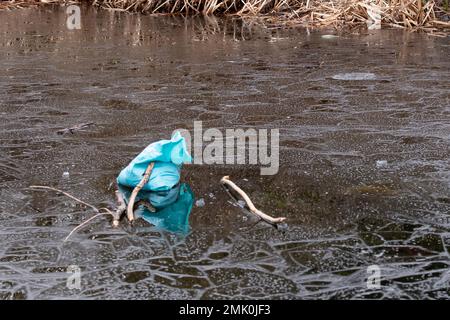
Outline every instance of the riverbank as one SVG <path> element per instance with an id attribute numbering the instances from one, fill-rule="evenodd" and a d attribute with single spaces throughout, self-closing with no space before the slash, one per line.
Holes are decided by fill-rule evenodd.
<path id="1" fill-rule="evenodd" d="M 265 20 L 269 23 L 286 26 L 332 27 L 339 29 L 344 27 L 367 26 L 374 29 L 394 27 L 407 29 L 413 31 L 425 31 L 432 34 L 441 35 L 447 35 L 450 31 L 450 21 L 449 0 L 434 0 L 430 1 L 416 0 L 376 0 L 372 1 L 350 0 L 345 1 L 329 0 L 307 0 L 303 1 L 293 0 L 248 0 L 244 1 L 230 0 L 191 0 L 187 1 L 173 0 L 90 0 L 72 1 L 50 0 L 20 0 L 16 1 L 0 1 L 0 9 L 9 9 L 57 3 L 86 3 L 110 10 L 149 14 L 178 14 L 237 15 L 245 17 L 257 17 Z"/>

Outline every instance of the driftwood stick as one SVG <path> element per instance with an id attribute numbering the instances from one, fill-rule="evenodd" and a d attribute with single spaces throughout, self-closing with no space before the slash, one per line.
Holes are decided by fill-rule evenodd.
<path id="1" fill-rule="evenodd" d="M 119 225 L 119 221 L 123 213 L 126 211 L 127 207 L 122 193 L 118 190 L 115 191 L 117 202 L 118 202 L 118 206 L 115 211 L 114 213 L 113 220 L 113 226 L 116 227 Z"/>
<path id="2" fill-rule="evenodd" d="M 138 206 L 142 205 L 143 206 L 149 211 L 153 213 L 157 211 L 156 210 L 150 202 L 145 200 L 140 200 L 135 204 Z"/>
<path id="3" fill-rule="evenodd" d="M 33 185 L 29 187 L 33 189 L 43 189 L 55 191 L 64 195 L 86 206 L 92 208 L 95 212 L 99 213 L 99 209 L 94 206 L 79 199 L 70 194 L 58 189 L 52 187 L 44 186 Z"/>
<path id="4" fill-rule="evenodd" d="M 244 200 L 249 208 L 251 213 L 252 213 L 259 217 L 265 221 L 271 224 L 277 224 L 282 222 L 286 220 L 286 218 L 285 217 L 281 217 L 275 218 L 268 215 L 259 210 L 255 207 L 253 203 L 245 192 L 229 179 L 229 176 L 225 176 L 219 181 L 224 185 L 226 185 L 230 187 L 234 190 L 241 195 Z"/>
<path id="5" fill-rule="evenodd" d="M 65 242 L 69 239 L 71 235 L 91 221 L 96 218 L 103 215 L 109 215 L 113 216 L 114 219 L 115 217 L 115 216 L 111 211 L 106 208 L 101 208 L 101 210 L 106 210 L 106 212 L 102 212 L 98 213 L 90 218 L 86 220 L 77 226 L 73 229 L 71 231 L 63 241 Z"/>
<path id="6" fill-rule="evenodd" d="M 76 131 L 82 130 L 90 126 L 92 126 L 96 124 L 93 122 L 88 122 L 90 123 L 85 123 L 79 124 L 69 128 L 62 129 L 57 131 L 57 134 L 62 135 L 67 133 L 71 133 L 72 134 Z"/>
<path id="7" fill-rule="evenodd" d="M 146 170 L 142 179 L 137 186 L 133 190 L 128 202 L 127 212 L 127 216 L 130 222 L 134 220 L 134 205 L 136 197 L 139 192 L 142 188 L 148 181 L 150 177 L 152 170 L 154 166 L 154 162 L 150 162 Z"/>
<path id="8" fill-rule="evenodd" d="M 68 240 L 71 235 L 91 221 L 96 218 L 103 215 L 111 215 L 113 218 L 113 226 L 118 226 L 121 215 L 126 211 L 126 205 L 123 196 L 119 191 L 116 191 L 116 195 L 119 206 L 114 213 L 107 208 L 101 208 L 99 209 L 94 206 L 79 199 L 68 193 L 58 189 L 52 187 L 44 186 L 37 186 L 33 185 L 29 187 L 32 189 L 42 189 L 55 191 L 64 195 L 80 203 L 93 209 L 97 214 L 88 219 L 77 226 L 73 229 L 71 231 L 68 235 L 64 240 L 64 242 Z M 105 211 L 107 212 L 100 212 Z"/>

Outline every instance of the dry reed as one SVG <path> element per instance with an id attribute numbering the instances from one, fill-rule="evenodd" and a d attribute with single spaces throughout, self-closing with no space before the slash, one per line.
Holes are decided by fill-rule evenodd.
<path id="1" fill-rule="evenodd" d="M 371 14 L 374 10 L 380 14 L 380 26 L 389 27 L 405 28 L 411 30 L 422 30 L 430 32 L 448 32 L 450 28 L 450 15 L 448 5 L 449 0 L 80 0 L 110 10 L 146 13 L 147 14 L 215 14 L 219 15 L 230 14 L 241 16 L 263 16 L 277 19 L 282 24 L 300 25 L 323 27 L 329 26 L 338 27 L 364 24 L 371 20 Z M 8 8 L 8 4 L 18 7 L 40 3 L 69 2 L 62 0 L 28 0 L 0 1 L 0 8 Z"/>

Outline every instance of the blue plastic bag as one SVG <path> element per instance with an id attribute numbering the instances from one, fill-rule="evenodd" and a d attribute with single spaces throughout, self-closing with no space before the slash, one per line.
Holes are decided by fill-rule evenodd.
<path id="1" fill-rule="evenodd" d="M 168 191 L 178 184 L 180 177 L 181 164 L 193 162 L 187 150 L 186 143 L 181 134 L 177 131 L 170 140 L 161 140 L 153 143 L 148 146 L 121 171 L 117 179 L 118 184 L 133 188 L 142 180 L 144 173 L 150 162 L 155 162 L 152 172 L 148 181 L 141 190 L 148 191 Z"/>
<path id="2" fill-rule="evenodd" d="M 182 183 L 177 190 L 179 190 L 177 200 L 173 203 L 161 209 L 159 209 L 155 212 L 151 212 L 144 208 L 141 213 L 137 213 L 137 217 L 141 214 L 142 218 L 156 227 L 156 228 L 176 233 L 186 234 L 190 231 L 189 222 L 189 218 L 194 202 L 194 195 L 189 185 Z"/>

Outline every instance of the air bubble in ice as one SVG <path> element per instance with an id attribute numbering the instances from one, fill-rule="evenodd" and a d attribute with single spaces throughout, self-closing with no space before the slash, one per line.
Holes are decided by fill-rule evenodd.
<path id="1" fill-rule="evenodd" d="M 387 160 L 377 160 L 376 163 L 376 167 L 379 168 L 387 167 L 388 163 L 387 164 Z"/>
<path id="2" fill-rule="evenodd" d="M 205 206 L 205 200 L 202 198 L 198 199 L 195 203 L 195 204 L 197 207 L 201 207 Z"/>

